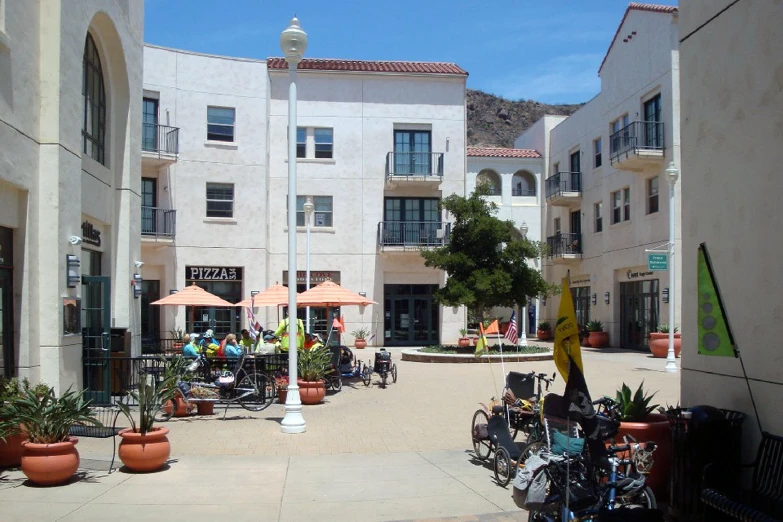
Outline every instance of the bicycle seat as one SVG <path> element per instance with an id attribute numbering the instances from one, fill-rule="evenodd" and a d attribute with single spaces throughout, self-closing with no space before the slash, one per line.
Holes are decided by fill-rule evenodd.
<path id="1" fill-rule="evenodd" d="M 497 415 L 489 419 L 487 427 L 489 438 L 499 446 L 504 448 L 508 453 L 511 459 L 515 461 L 519 460 L 522 452 L 511 436 L 508 425 L 504 417 Z"/>

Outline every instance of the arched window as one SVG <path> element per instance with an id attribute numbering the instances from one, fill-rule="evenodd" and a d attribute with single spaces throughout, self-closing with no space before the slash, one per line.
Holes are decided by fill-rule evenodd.
<path id="1" fill-rule="evenodd" d="M 536 184 L 535 177 L 527 171 L 522 170 L 515 173 L 512 178 L 512 196 L 536 196 Z"/>
<path id="2" fill-rule="evenodd" d="M 476 182 L 476 186 L 486 185 L 489 189 L 489 195 L 501 195 L 502 193 L 500 177 L 496 172 L 490 169 L 484 169 L 477 175 Z"/>
<path id="3" fill-rule="evenodd" d="M 105 165 L 106 103 L 103 72 L 99 55 L 93 37 L 89 33 L 86 38 L 83 59 L 83 96 L 84 100 L 82 133 L 83 139 L 83 151 L 95 160 Z"/>

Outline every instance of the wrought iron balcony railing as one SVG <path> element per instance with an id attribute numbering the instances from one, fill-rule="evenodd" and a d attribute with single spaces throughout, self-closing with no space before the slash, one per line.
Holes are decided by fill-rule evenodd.
<path id="1" fill-rule="evenodd" d="M 610 159 L 613 163 L 620 155 L 626 155 L 635 153 L 640 150 L 664 150 L 664 126 L 663 122 L 651 121 L 635 121 L 626 126 L 614 133 L 610 137 Z"/>
<path id="2" fill-rule="evenodd" d="M 174 239 L 176 231 L 176 210 L 163 209 L 154 207 L 142 206 L 141 225 L 141 232 L 142 236 L 148 236 Z"/>
<path id="3" fill-rule="evenodd" d="M 581 256 L 582 252 L 581 238 L 581 234 L 577 233 L 559 233 L 547 238 L 548 253 L 548 257 Z"/>
<path id="4" fill-rule="evenodd" d="M 546 180 L 546 195 L 547 199 L 569 192 L 581 193 L 581 172 L 558 172 Z"/>
<path id="5" fill-rule="evenodd" d="M 163 125 L 151 123 L 142 123 L 142 151 L 150 153 L 157 154 L 174 155 L 178 155 L 178 136 L 179 128 Z"/>
<path id="6" fill-rule="evenodd" d="M 443 176 L 444 168 L 444 153 L 422 152 L 388 152 L 386 160 L 386 168 L 388 176 Z"/>
<path id="7" fill-rule="evenodd" d="M 432 222 L 388 221 L 378 223 L 378 245 L 382 247 L 442 247 L 448 239 L 452 223 Z"/>
<path id="8" fill-rule="evenodd" d="M 517 197 L 523 196 L 528 197 L 533 197 L 537 194 L 536 193 L 535 189 L 512 188 L 512 196 Z"/>

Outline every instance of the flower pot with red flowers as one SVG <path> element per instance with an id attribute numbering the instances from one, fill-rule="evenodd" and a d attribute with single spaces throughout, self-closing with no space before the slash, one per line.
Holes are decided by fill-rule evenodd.
<path id="1" fill-rule="evenodd" d="M 470 338 L 467 335 L 467 329 L 463 328 L 459 330 L 460 336 L 458 339 L 458 347 L 465 348 L 470 346 L 471 342 Z"/>
<path id="2" fill-rule="evenodd" d="M 307 351 L 300 351 L 298 355 L 298 372 L 300 378 L 297 383 L 299 387 L 300 397 L 302 404 L 317 404 L 324 400 L 325 393 L 324 379 L 331 368 L 332 353 L 326 347 L 320 346 Z"/>
<path id="3" fill-rule="evenodd" d="M 95 425 L 99 424 L 89 406 L 90 402 L 83 399 L 83 391 L 77 393 L 70 388 L 59 397 L 55 396 L 54 389 L 50 388 L 47 393 L 39 397 L 31 389 L 23 396 L 3 405 L 1 415 L 5 420 L 0 427 L 0 435 L 19 426 L 24 426 L 25 439 L 22 443 L 21 467 L 23 472 L 32 483 L 42 486 L 49 486 L 61 484 L 69 480 L 75 473 L 79 464 L 79 454 L 75 446 L 78 440 L 68 434 L 72 425 Z"/>
<path id="4" fill-rule="evenodd" d="M 287 391 L 289 384 L 289 379 L 288 375 L 284 375 L 275 375 L 274 380 L 279 402 L 282 404 L 284 404 L 287 398 Z"/>
<path id="5" fill-rule="evenodd" d="M 541 321 L 538 325 L 537 332 L 537 336 L 538 340 L 545 341 L 549 340 L 551 337 L 551 324 L 545 321 Z"/>
<path id="6" fill-rule="evenodd" d="M 652 355 L 657 358 L 665 358 L 668 356 L 669 334 L 669 325 L 665 324 L 662 324 L 658 326 L 657 332 L 650 333 L 649 345 Z M 681 350 L 681 335 L 678 331 L 678 327 L 674 326 L 674 345 L 675 357 L 679 357 Z"/>
<path id="7" fill-rule="evenodd" d="M 603 330 L 603 325 L 601 321 L 595 320 L 587 322 L 586 328 L 589 333 L 588 337 L 588 341 L 591 347 L 596 348 L 603 348 L 608 346 L 609 342 L 609 334 Z"/>

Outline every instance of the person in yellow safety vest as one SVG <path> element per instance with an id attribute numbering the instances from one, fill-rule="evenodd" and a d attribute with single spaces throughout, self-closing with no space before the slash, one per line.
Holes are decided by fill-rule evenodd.
<path id="1" fill-rule="evenodd" d="M 287 317 L 280 322 L 274 333 L 275 337 L 280 338 L 281 350 L 283 352 L 287 352 L 289 347 L 289 337 L 288 333 L 289 323 L 289 318 Z M 304 347 L 304 342 L 305 334 L 303 322 L 301 319 L 297 319 L 297 348 L 301 351 Z"/>

